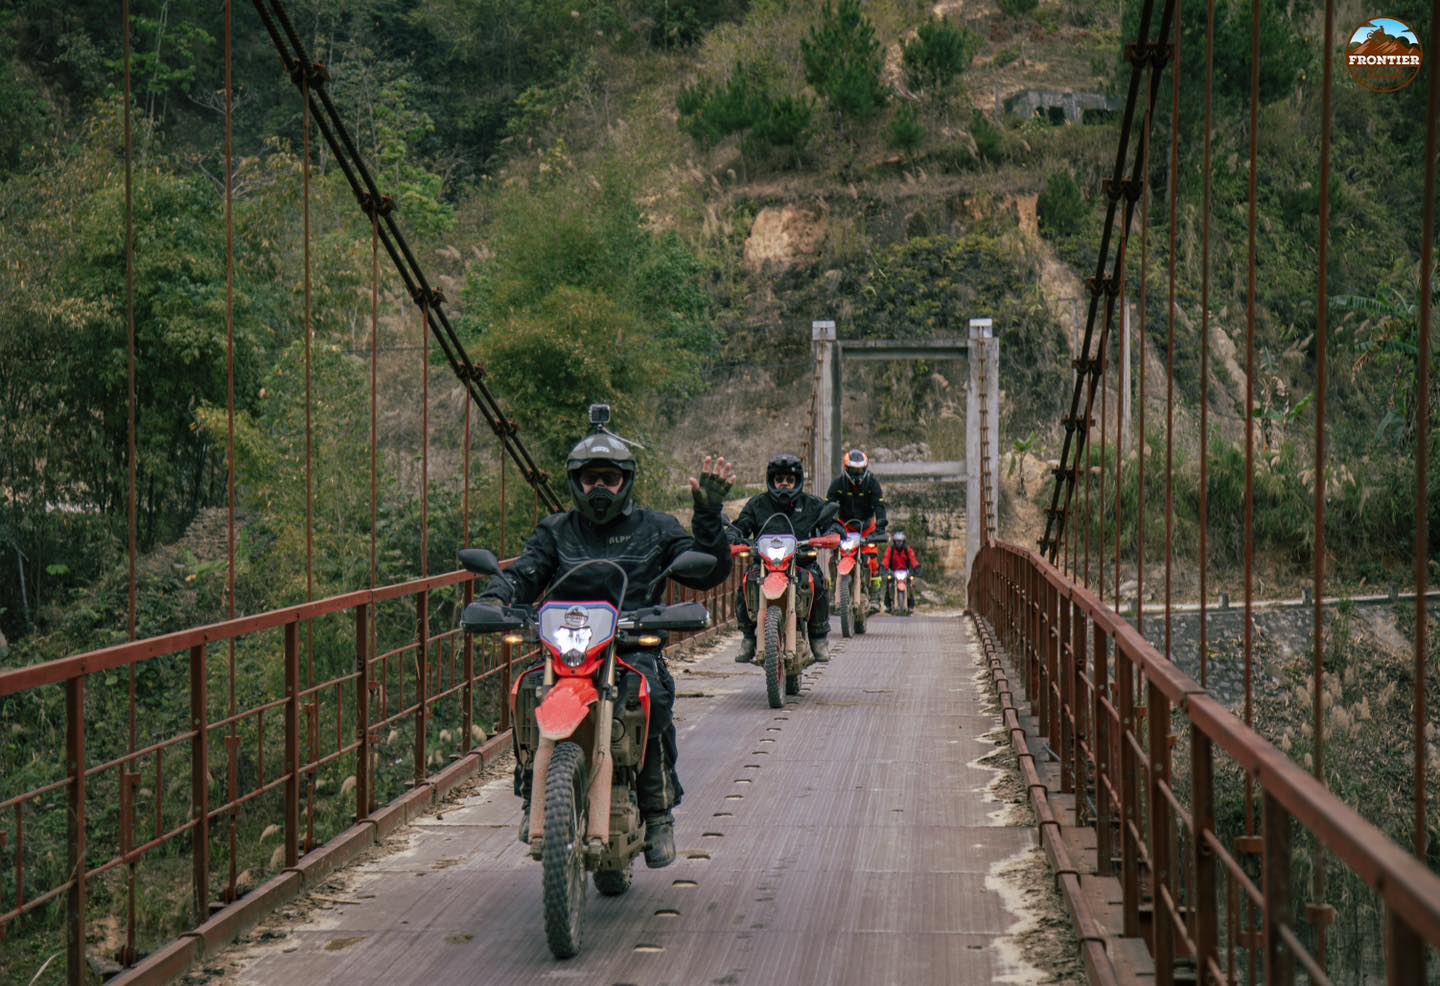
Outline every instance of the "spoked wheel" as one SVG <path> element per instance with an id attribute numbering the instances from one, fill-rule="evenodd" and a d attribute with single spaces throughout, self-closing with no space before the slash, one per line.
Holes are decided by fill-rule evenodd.
<path id="1" fill-rule="evenodd" d="M 848 575 L 841 578 L 839 589 L 839 605 L 842 636 L 849 639 L 852 635 L 852 601 L 850 584 L 851 580 Z"/>
<path id="2" fill-rule="evenodd" d="M 897 588 L 895 594 L 895 611 L 897 615 L 908 615 L 908 590 Z"/>
<path id="3" fill-rule="evenodd" d="M 622 869 L 606 870 L 596 870 L 593 875 L 596 889 L 601 895 L 611 897 L 623 895 L 631 887 L 633 871 L 633 860 Z"/>
<path id="4" fill-rule="evenodd" d="M 574 742 L 563 742 L 553 752 L 546 777 L 544 836 L 542 853 L 544 910 L 547 942 L 553 954 L 560 959 L 574 957 L 580 951 L 587 881 L 581 842 L 586 822 L 585 794 L 587 769 L 583 752 Z"/>
<path id="5" fill-rule="evenodd" d="M 767 610 L 765 632 L 765 655 L 764 662 L 768 702 L 771 708 L 783 708 L 784 704 L 783 680 L 784 676 L 784 664 L 780 649 L 780 625 L 783 614 L 780 609 L 771 607 Z"/>

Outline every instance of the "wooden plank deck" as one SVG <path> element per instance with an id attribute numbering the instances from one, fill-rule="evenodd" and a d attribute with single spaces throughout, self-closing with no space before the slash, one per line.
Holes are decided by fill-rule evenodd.
<path id="1" fill-rule="evenodd" d="M 637 867 L 633 889 L 620 899 L 589 894 L 584 951 L 572 961 L 553 960 L 543 940 L 539 867 L 514 837 L 519 807 L 507 777 L 487 782 L 457 804 L 398 833 L 399 848 L 337 876 L 339 890 L 287 928 L 262 934 L 220 956 L 224 983 L 235 986 L 334 983 L 362 986 L 532 983 L 538 980 L 569 980 L 602 986 L 684 984 L 988 984 L 1015 976 L 1014 950 L 1001 942 L 1018 921 L 987 878 L 1001 864 L 1036 845 L 1033 829 L 1010 824 L 986 791 L 997 771 L 974 763 L 995 749 L 996 716 L 982 702 L 974 650 L 959 616 L 873 617 L 868 634 L 845 641 L 834 631 L 831 663 L 807 670 L 803 694 L 781 711 L 767 708 L 760 669 L 733 664 L 736 637 L 693 661 L 675 664 L 681 776 L 688 792 L 676 813 L 678 861 L 662 871 Z"/>

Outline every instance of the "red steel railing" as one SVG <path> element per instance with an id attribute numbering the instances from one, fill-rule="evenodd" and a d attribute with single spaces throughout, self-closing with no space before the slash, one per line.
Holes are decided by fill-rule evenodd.
<path id="1" fill-rule="evenodd" d="M 451 625 L 436 629 L 436 613 L 454 614 L 473 595 L 474 579 L 464 571 L 360 591 L 0 673 L 0 699 L 8 702 L 62 687 L 65 696 L 63 777 L 21 792 L 6 791 L 0 778 L 0 868 L 9 868 L 14 899 L 0 902 L 0 936 L 63 896 L 68 982 L 87 982 L 86 928 L 95 881 L 111 872 L 153 865 L 173 882 L 176 860 L 188 856 L 192 929 L 145 957 L 136 944 L 138 913 L 133 878 L 123 907 L 126 945 L 115 958 L 125 967 L 140 963 L 129 982 L 161 981 L 185 969 L 198 953 L 222 946 L 265 912 L 407 820 L 416 806 L 442 794 L 508 744 L 511 669 L 531 657 L 489 637 L 478 642 Z M 188 660 L 188 687 L 146 708 L 145 719 L 184 723 L 150 744 L 95 763 L 84 708 L 97 676 L 168 659 Z M 227 707 L 210 679 L 224 673 L 224 653 L 236 645 L 260 654 L 271 685 L 251 694 L 244 708 Z M 327 770 L 348 775 L 339 790 L 352 800 L 346 814 L 355 824 L 321 846 L 316 846 L 317 784 Z M 302 685 L 302 641 L 328 631 L 354 656 L 350 666 L 324 681 Z M 253 863 L 278 875 L 268 882 L 238 880 L 241 857 L 256 858 L 256 846 L 240 847 L 237 829 L 242 818 L 249 830 L 269 821 L 259 843 L 278 825 L 280 840 L 272 865 Z M 669 600 L 695 598 L 711 606 L 716 630 L 733 620 L 734 572 L 722 585 L 702 593 L 671 586 Z M 408 609 L 413 628 L 408 640 L 381 651 L 377 626 L 383 607 Z M 26 831 L 53 831 L 64 814 L 64 869 L 52 880 L 25 864 L 62 851 L 62 844 L 41 845 Z M 414 735 L 409 753 L 382 769 L 379 754 L 403 730 Z M 188 774 L 188 797 L 167 798 L 165 771 L 179 762 Z M 494 736 L 477 746 L 476 715 L 494 722 Z M 402 790 L 386 807 L 376 809 L 386 783 Z M 101 818 L 119 822 L 103 841 L 94 838 Z M 229 866 L 214 866 L 211 852 L 220 845 Z M 338 635 L 326 618 L 342 620 L 348 630 Z M 676 635 L 671 648 L 698 635 Z M 212 916 L 212 900 L 228 904 Z"/>
<path id="2" fill-rule="evenodd" d="M 1297 830 L 1329 852 L 1384 902 L 1385 982 L 1398 985 L 1424 982 L 1426 948 L 1440 946 L 1440 878 L 1235 715 L 1158 651 L 1098 597 L 1032 551 L 996 541 L 981 549 L 970 584 L 970 608 L 1013 659 L 1041 735 L 1058 759 L 1062 790 L 1076 794 L 1077 811 L 1096 829 L 1098 874 L 1118 875 L 1123 889 L 1124 935 L 1148 937 L 1160 985 L 1174 982 L 1178 964 L 1192 964 L 1204 983 L 1254 982 L 1261 968 L 1266 986 L 1289 986 L 1300 969 L 1312 983 L 1329 983 L 1322 945 L 1317 956 L 1305 945 L 1302 921 L 1315 930 L 1334 914 L 1323 904 L 1296 908 L 1306 894 L 1292 873 Z M 1216 823 L 1216 757 L 1225 757 L 1258 785 L 1263 806 L 1260 835 L 1225 838 Z M 1188 741 L 1188 758 L 1178 782 L 1171 756 L 1176 741 Z"/>

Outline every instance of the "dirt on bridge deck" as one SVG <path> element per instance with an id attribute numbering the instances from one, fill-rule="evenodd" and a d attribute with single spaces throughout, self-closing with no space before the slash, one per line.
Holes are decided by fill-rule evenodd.
<path id="1" fill-rule="evenodd" d="M 977 660 L 967 621 L 952 613 L 872 618 L 866 635 L 846 640 L 834 631 L 831 663 L 807 669 L 802 694 L 781 710 L 769 709 L 759 668 L 734 664 L 735 636 L 693 659 L 674 663 L 684 802 L 676 811 L 678 860 L 665 870 L 647 870 L 639 860 L 632 889 L 619 899 L 588 895 L 584 949 L 576 959 L 556 961 L 545 946 L 539 868 L 515 837 L 520 808 L 508 775 L 481 777 L 455 801 L 400 832 L 363 861 L 261 924 L 242 942 L 185 978 L 218 986 L 506 984 L 566 979 L 603 986 L 683 984 L 905 984 L 1077 983 L 1083 981 L 1069 924 L 1036 841 L 1024 795 Z"/>

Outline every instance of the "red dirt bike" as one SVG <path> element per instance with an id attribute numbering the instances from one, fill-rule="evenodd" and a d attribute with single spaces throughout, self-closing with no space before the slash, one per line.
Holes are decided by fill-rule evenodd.
<path id="1" fill-rule="evenodd" d="M 869 587 L 873 584 L 873 577 L 878 567 L 878 552 L 876 545 L 886 538 L 868 536 L 874 529 L 874 522 L 862 533 L 860 520 L 844 521 L 845 530 L 839 545 L 836 573 L 837 589 L 837 609 L 840 615 L 842 635 L 848 638 L 855 634 L 865 634 L 869 605 Z"/>
<path id="2" fill-rule="evenodd" d="M 604 896 L 622 895 L 631 884 L 634 857 L 643 852 L 647 835 L 639 811 L 636 784 L 645 753 L 649 727 L 650 699 L 645 677 L 625 663 L 620 654 L 663 647 L 668 631 L 699 630 L 709 625 L 709 611 L 698 601 L 621 612 L 612 601 L 542 599 L 536 606 L 498 607 L 478 600 L 467 605 L 460 623 L 471 634 L 505 633 L 507 642 L 520 643 L 534 632 L 546 652 L 543 670 L 517 675 L 511 698 L 518 757 L 534 766 L 529 841 L 532 857 L 542 861 L 544 914 L 548 946 L 557 958 L 570 958 L 581 950 L 587 871 L 593 872 L 596 889 Z M 651 585 L 648 595 L 669 575 L 704 576 L 714 564 L 712 556 L 691 551 L 681 553 Z M 494 576 L 502 573 L 494 554 L 484 549 L 462 549 L 460 562 L 472 573 Z M 578 565 L 552 584 L 552 591 L 582 567 L 609 564 L 619 573 L 617 601 L 624 599 L 629 578 L 614 561 L 596 559 Z"/>
<path id="3" fill-rule="evenodd" d="M 914 604 L 912 594 L 914 589 L 912 575 L 909 569 L 896 569 L 888 575 L 891 585 L 892 608 L 891 612 L 897 615 L 907 616 L 912 615 Z"/>
<path id="4" fill-rule="evenodd" d="M 805 551 L 812 558 L 819 549 L 836 549 L 840 543 L 840 534 L 830 534 L 804 540 L 797 539 L 792 529 L 791 533 L 777 534 L 761 532 L 753 541 L 743 540 L 732 545 L 732 555 L 744 558 L 756 553 L 758 563 L 747 573 L 745 581 L 745 602 L 748 611 L 755 615 L 757 633 L 763 630 L 763 651 L 757 648 L 757 661 L 764 664 L 768 702 L 771 708 L 783 708 L 786 696 L 799 695 L 803 669 L 813 662 L 806 633 L 799 631 L 807 620 L 817 590 L 824 591 L 823 586 L 816 586 L 814 573 L 795 564 L 798 551 Z M 821 512 L 820 525 L 824 525 L 835 513 L 836 508 Z"/>

